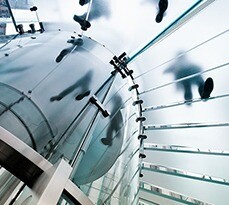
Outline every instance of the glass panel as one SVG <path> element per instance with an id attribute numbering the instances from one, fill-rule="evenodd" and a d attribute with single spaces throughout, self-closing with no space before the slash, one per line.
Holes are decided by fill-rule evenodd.
<path id="1" fill-rule="evenodd" d="M 122 79 L 118 76 L 115 82 L 112 90 L 105 103 L 105 106 L 111 114 L 110 117 L 106 118 L 101 117 L 97 125 L 94 130 L 92 140 L 88 148 L 86 153 L 81 162 L 78 169 L 75 174 L 74 182 L 79 185 L 81 189 L 94 203 L 101 204 L 105 203 L 108 204 L 129 204 L 134 201 L 137 194 L 137 187 L 139 175 L 138 168 L 138 151 L 139 143 L 137 139 L 137 131 L 138 127 L 136 123 L 135 108 L 131 104 L 130 95 L 126 86 L 122 86 Z"/>
<path id="2" fill-rule="evenodd" d="M 6 45 L 0 52 L 2 57 L 0 58 L 1 70 L 0 81 L 15 87 L 21 92 L 25 93 L 43 112 L 49 122 L 53 132 L 57 139 L 63 135 L 69 125 L 80 112 L 87 102 L 89 96 L 93 95 L 106 80 L 112 70 L 108 60 L 113 56 L 107 49 L 93 40 L 86 38 L 80 39 L 71 37 L 71 33 L 63 32 L 57 32 L 55 37 L 51 34 L 43 35 L 36 39 L 32 39 L 28 37 L 13 40 L 10 44 Z M 43 130 L 42 134 L 46 140 L 37 140 L 38 146 L 42 147 L 49 142 L 53 143 L 50 138 L 46 136 L 47 132 L 44 132 L 45 121 L 36 120 L 31 122 L 30 118 L 33 117 L 30 113 L 31 109 L 26 99 L 20 103 L 25 107 L 18 108 L 19 104 L 13 107 L 18 110 L 23 110 L 27 124 L 33 134 L 42 135 L 39 130 Z M 6 92 L 2 90 L 3 94 L 1 96 L 2 100 L 10 100 L 10 93 L 13 99 L 9 102 L 4 102 L 8 105 L 20 99 L 11 92 Z M 37 56 L 44 52 L 48 57 L 41 61 Z M 75 41 L 84 42 L 81 46 L 73 44 Z M 18 111 L 18 115 L 22 115 L 22 111 Z M 20 46 L 16 46 L 19 41 Z M 31 62 L 27 59 L 33 59 Z M 5 55 L 7 51 L 7 56 Z"/>
<path id="3" fill-rule="evenodd" d="M 11 37 L 9 36 L 17 33 L 15 26 L 23 25 L 23 31 L 27 32 L 27 31 L 31 30 L 30 24 L 35 24 L 35 27 L 38 28 L 38 21 L 37 17 L 36 12 L 33 12 L 29 9 L 33 6 L 33 2 L 30 0 L 1 0 L 0 3 L 0 31 L 0 35 L 6 35 L 8 36 L 3 36 L 4 39 L 7 39 Z M 13 18 L 11 17 L 11 13 L 12 11 Z M 15 24 L 14 26 L 13 19 L 15 20 Z M 9 11 L 8 6 L 10 6 L 10 10 Z"/>
<path id="4" fill-rule="evenodd" d="M 143 114 L 147 119 L 146 124 L 159 124 L 166 125 L 184 123 L 222 123 L 228 121 L 228 114 L 227 109 L 224 109 L 228 103 L 227 77 L 228 75 L 228 60 L 225 51 L 227 47 L 225 43 L 228 41 L 228 23 L 223 21 L 227 13 L 224 7 L 224 1 L 217 1 L 177 31 L 162 42 L 143 55 L 135 61 L 144 66 L 143 75 L 136 78 L 138 84 L 143 84 L 140 88 L 143 93 L 140 97 L 144 99 L 144 108 L 154 108 L 150 111 Z M 221 143 L 226 141 L 227 127 L 217 127 L 213 128 L 184 130 L 167 130 L 147 132 L 149 136 L 148 141 L 160 144 L 167 144 L 182 145 L 192 147 L 219 150 L 229 150 L 227 143 Z M 214 88 L 211 94 L 212 98 L 205 100 L 200 100 L 198 80 L 205 81 L 209 76 L 214 80 Z M 214 20 L 210 26 L 206 26 L 206 20 L 210 15 Z M 185 93 L 190 93 L 186 98 L 192 98 L 194 102 L 185 103 Z M 196 75 L 191 78 L 182 80 L 183 77 L 197 73 L 201 72 Z M 199 29 L 199 34 L 193 35 L 193 29 Z M 223 15 L 218 15 L 216 9 L 221 9 Z M 186 83 L 192 87 L 190 92 L 188 92 L 188 87 Z M 204 30 L 201 25 L 205 25 Z M 222 22 L 220 25 L 216 22 Z M 219 29 L 212 29 L 216 27 Z"/>
<path id="5" fill-rule="evenodd" d="M 16 34 L 16 31 L 13 25 L 13 24 L 7 4 L 5 0 L 1 0 L 0 3 L 0 46 L 5 42 L 7 42 L 13 36 L 5 36 L 8 35 Z"/>
<path id="6" fill-rule="evenodd" d="M 186 201 L 192 202 L 194 204 L 219 204 L 224 203 L 225 200 L 221 198 L 227 193 L 227 186 L 217 185 L 207 183 L 203 183 L 198 181 L 188 179 L 180 178 L 173 176 L 163 175 L 162 177 L 160 173 L 151 173 L 147 171 L 143 172 L 148 179 L 149 183 L 156 185 L 154 186 L 164 187 L 166 190 L 168 192 L 163 194 L 169 194 L 173 197 Z M 213 200 L 213 197 L 209 197 L 209 193 L 215 196 Z M 163 176 L 163 181 L 158 179 L 161 179 Z M 168 193 L 172 191 L 174 193 Z M 220 197 L 218 199 L 218 196 L 222 196 Z M 207 185 L 207 190 L 206 188 Z M 201 189 L 201 194 L 200 192 Z M 182 197 L 180 196 L 183 195 Z"/>
<path id="7" fill-rule="evenodd" d="M 94 0 L 91 7 L 91 12 L 89 16 L 89 19 L 91 26 L 86 32 L 88 36 L 91 36 L 118 53 L 125 51 L 128 53 L 133 51 L 140 45 L 147 42 L 147 39 L 151 39 L 166 27 L 186 10 L 199 1 L 195 0 L 186 1 L 180 0 L 169 2 L 168 8 L 161 23 L 156 23 L 155 19 L 158 13 L 159 8 L 158 1 L 154 0 L 133 1 L 127 0 L 124 2 L 121 0 L 112 1 L 108 2 L 104 0 L 98 1 Z M 38 8 L 39 19 L 43 22 L 45 22 L 45 27 L 47 30 L 52 29 L 62 28 L 74 30 L 74 28 L 77 32 L 81 29 L 81 25 L 77 22 L 73 20 L 73 16 L 77 15 L 81 18 L 86 18 L 86 13 L 89 9 L 89 0 L 83 5 L 79 5 L 79 1 L 69 0 L 67 3 L 62 0 L 57 1 L 51 0 L 48 3 L 43 0 L 34 0 L 34 3 Z M 64 25 L 67 21 L 68 25 Z M 126 25 L 128 25 L 128 30 L 126 26 Z M 124 42 L 126 43 L 119 43 Z"/>
<path id="8" fill-rule="evenodd" d="M 127 51 L 127 53 L 137 48 L 140 44 L 145 43 L 145 39 L 150 39 L 161 31 L 173 21 L 187 9 L 193 5 L 198 0 L 186 1 L 178 0 L 173 2 L 169 2 L 168 8 L 165 13 L 164 17 L 161 23 L 156 23 L 155 19 L 158 13 L 159 8 L 157 0 L 134 1 L 128 0 L 124 2 L 121 0 L 108 2 L 104 0 L 102 1 L 98 1 L 94 0 L 91 7 L 91 12 L 89 15 L 89 21 L 91 22 L 91 26 L 88 30 L 89 35 L 94 36 L 100 41 L 108 45 L 115 50 L 117 50 L 116 42 L 117 44 L 117 39 L 119 39 L 126 43 L 122 45 L 122 49 Z M 82 18 L 86 16 L 86 12 L 90 4 L 88 3 L 82 6 L 78 5 L 75 14 Z M 112 42 L 111 40 L 109 43 L 106 33 L 112 31 L 117 38 Z M 100 32 L 99 30 L 103 31 L 105 30 L 108 32 Z"/>
<path id="9" fill-rule="evenodd" d="M 135 79 L 139 86 L 140 92 L 140 96 L 144 101 L 143 105 L 145 109 L 143 114 L 146 118 L 144 125 L 153 125 L 159 129 L 144 131 L 148 137 L 145 143 L 151 143 L 155 144 L 154 149 L 146 151 L 146 161 L 151 163 L 168 167 L 172 167 L 193 173 L 209 175 L 214 179 L 229 179 L 228 170 L 227 155 L 222 153 L 229 151 L 227 135 L 228 131 L 228 81 L 229 70 L 227 53 L 228 47 L 228 30 L 229 26 L 228 21 L 223 20 L 229 18 L 226 6 L 228 6 L 224 0 L 216 1 L 193 18 L 174 33 L 167 37 L 137 58 L 133 64 L 138 65 L 141 72 Z M 227 203 L 220 200 L 226 196 L 227 186 L 181 177 L 177 177 L 166 174 L 144 171 L 142 180 L 146 181 L 161 187 L 167 188 L 194 198 L 214 204 Z M 209 99 L 201 99 L 201 86 L 210 76 L 214 82 L 214 87 Z M 200 123 L 210 127 L 189 128 L 193 124 L 190 123 Z M 172 129 L 174 124 L 181 126 L 176 129 Z M 160 203 L 158 199 L 154 201 Z"/>
<path id="10" fill-rule="evenodd" d="M 0 90 L 1 94 L 0 103 L 3 108 L 0 114 L 1 125 L 11 132 L 38 151 L 41 151 L 46 144 L 53 136 L 52 130 L 51 130 L 50 126 L 42 113 L 36 105 L 22 93 L 15 89 L 7 85 L 1 83 L 0 85 L 1 89 Z"/>
<path id="11" fill-rule="evenodd" d="M 33 0 L 9 0 L 9 1 L 13 16 L 14 16 L 16 23 L 17 26 L 22 25 L 25 32 L 27 32 L 30 30 L 31 33 L 36 32 L 32 30 L 31 29 L 30 25 L 33 24 L 34 24 L 35 28 L 35 30 L 38 30 L 39 24 L 37 23 L 39 20 L 37 17 L 37 11 L 29 9 L 32 8 L 33 4 Z"/>

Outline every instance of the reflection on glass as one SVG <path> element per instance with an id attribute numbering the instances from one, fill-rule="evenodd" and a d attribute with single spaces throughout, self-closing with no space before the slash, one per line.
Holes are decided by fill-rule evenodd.
<path id="1" fill-rule="evenodd" d="M 181 79 L 183 80 L 177 81 L 176 85 L 179 90 L 181 88 L 184 92 L 184 99 L 187 100 L 191 100 L 193 96 L 192 91 L 192 85 L 197 85 L 198 87 L 198 91 L 200 95 L 201 98 L 204 99 L 209 98 L 211 93 L 213 89 L 213 82 L 212 78 L 208 78 L 205 82 L 201 75 L 197 74 L 202 71 L 201 67 L 193 63 L 188 61 L 186 55 L 181 53 L 179 53 L 175 62 L 167 68 L 164 72 L 165 73 L 172 73 L 174 76 L 175 80 L 177 80 Z M 185 78 L 185 77 L 189 76 L 190 78 Z"/>
<path id="2" fill-rule="evenodd" d="M 88 0 L 79 0 L 79 4 L 82 6 L 86 5 L 87 3 L 90 9 L 89 14 L 89 16 L 87 12 L 80 16 L 76 15 L 74 15 L 73 19 L 81 25 L 81 29 L 86 31 L 91 25 L 89 21 L 91 21 L 101 18 L 99 17 L 103 17 L 108 18 L 110 15 L 110 6 L 108 5 L 108 1 L 104 0 L 94 0 L 91 2 Z M 91 4 L 91 5 L 88 4 L 92 3 Z"/>
<path id="3" fill-rule="evenodd" d="M 158 8 L 158 13 L 156 17 L 156 22 L 159 23 L 161 22 L 164 16 L 164 14 L 168 7 L 168 0 L 160 0 L 158 4 L 159 10 Z"/>
<path id="4" fill-rule="evenodd" d="M 101 142 L 105 145 L 111 146 L 112 144 L 112 142 L 115 137 L 119 138 L 124 133 L 120 132 L 120 130 L 123 125 L 123 120 L 122 115 L 120 109 L 123 104 L 121 96 L 117 94 L 112 99 L 112 106 L 113 106 L 111 110 L 110 121 L 107 130 L 106 137 L 101 139 Z"/>
<path id="5" fill-rule="evenodd" d="M 83 44 L 83 39 L 80 38 L 76 39 L 73 38 L 73 39 L 68 40 L 67 43 L 73 44 L 70 47 L 63 49 L 57 57 L 56 60 L 57 63 L 59 63 L 67 54 L 72 53 L 73 53 L 80 50 L 80 46 L 84 45 Z"/>
<path id="6" fill-rule="evenodd" d="M 93 0 L 92 3 L 89 16 L 89 21 L 95 20 L 101 17 L 103 17 L 108 18 L 110 15 L 110 7 L 108 1 L 104 0 Z M 82 6 L 89 4 L 90 1 L 88 0 L 79 0 L 79 4 Z M 82 19 L 86 19 L 87 12 L 86 14 L 85 12 L 82 16 L 78 16 Z"/>
<path id="7" fill-rule="evenodd" d="M 84 193 L 96 204 L 100 205 L 104 204 L 117 205 L 131 204 L 134 200 L 137 193 L 138 181 L 138 174 L 135 173 L 138 168 L 138 150 L 139 144 L 135 130 L 137 126 L 135 119 L 135 109 L 132 105 L 130 98 L 130 92 L 128 92 L 127 85 L 123 87 L 121 82 L 123 82 L 121 76 L 117 76 L 114 83 L 115 87 L 111 89 L 106 101 L 104 105 L 111 114 L 110 117 L 106 118 L 101 117 L 98 122 L 98 123 L 93 132 L 91 142 L 76 172 L 73 182 L 77 184 Z M 128 130 L 128 132 L 124 132 L 124 130 Z"/>
<path id="8" fill-rule="evenodd" d="M 75 90 L 79 88 L 80 88 L 81 92 L 75 98 L 75 100 L 81 100 L 85 97 L 89 95 L 90 95 L 90 89 L 89 87 L 91 82 L 93 71 L 91 70 L 89 70 L 83 77 L 78 80 L 72 85 L 67 88 L 57 95 L 50 98 L 51 103 L 52 102 L 55 101 L 59 101 L 67 95 L 74 91 Z"/>

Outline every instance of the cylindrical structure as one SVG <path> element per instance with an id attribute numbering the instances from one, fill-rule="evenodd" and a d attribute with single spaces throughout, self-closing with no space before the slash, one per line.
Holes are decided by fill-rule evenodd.
<path id="1" fill-rule="evenodd" d="M 139 142 L 137 137 L 136 106 L 132 106 L 132 92 L 128 91 L 129 86 L 127 80 L 122 78 L 118 73 L 114 76 L 114 68 L 109 62 L 115 56 L 107 48 L 90 38 L 79 36 L 73 33 L 58 31 L 39 34 L 33 34 L 20 40 L 20 45 L 17 45 L 17 38 L 13 40 L 0 51 L 0 125 L 29 145 L 39 153 L 46 157 L 53 164 L 63 157 L 73 166 L 72 181 L 79 186 L 89 197 L 92 201 L 100 203 L 123 204 L 129 204 L 136 199 L 138 184 L 138 152 Z M 96 99 L 98 103 L 92 103 L 91 97 Z M 98 185 L 100 191 L 93 188 Z M 108 117 L 103 113 L 111 113 Z M 134 182 L 135 186 L 131 186 Z"/>

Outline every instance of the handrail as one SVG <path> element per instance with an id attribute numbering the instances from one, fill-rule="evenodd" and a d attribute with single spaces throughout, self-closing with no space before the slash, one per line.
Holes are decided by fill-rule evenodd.
<path id="1" fill-rule="evenodd" d="M 161 174 L 170 175 L 178 177 L 186 178 L 196 180 L 217 184 L 229 186 L 229 180 L 217 177 L 204 174 L 196 173 L 191 172 L 175 168 L 159 165 L 149 163 L 145 163 L 145 161 L 142 165 L 142 169 L 148 171 L 156 172 Z"/>
<path id="2" fill-rule="evenodd" d="M 145 143 L 144 146 L 144 150 L 152 151 L 165 152 L 183 153 L 192 154 L 197 154 L 221 156 L 229 156 L 229 151 L 219 150 L 207 149 L 203 149 L 191 147 L 185 146 L 175 145 L 171 145 L 157 144 Z"/>

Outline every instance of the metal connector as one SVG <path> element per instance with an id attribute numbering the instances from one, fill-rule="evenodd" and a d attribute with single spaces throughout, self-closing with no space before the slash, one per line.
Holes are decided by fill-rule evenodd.
<path id="1" fill-rule="evenodd" d="M 97 97 L 93 95 L 90 99 L 89 101 L 96 106 L 105 118 L 109 116 L 110 114 L 105 108 L 103 104 L 102 106 L 102 104 L 98 99 Z"/>

